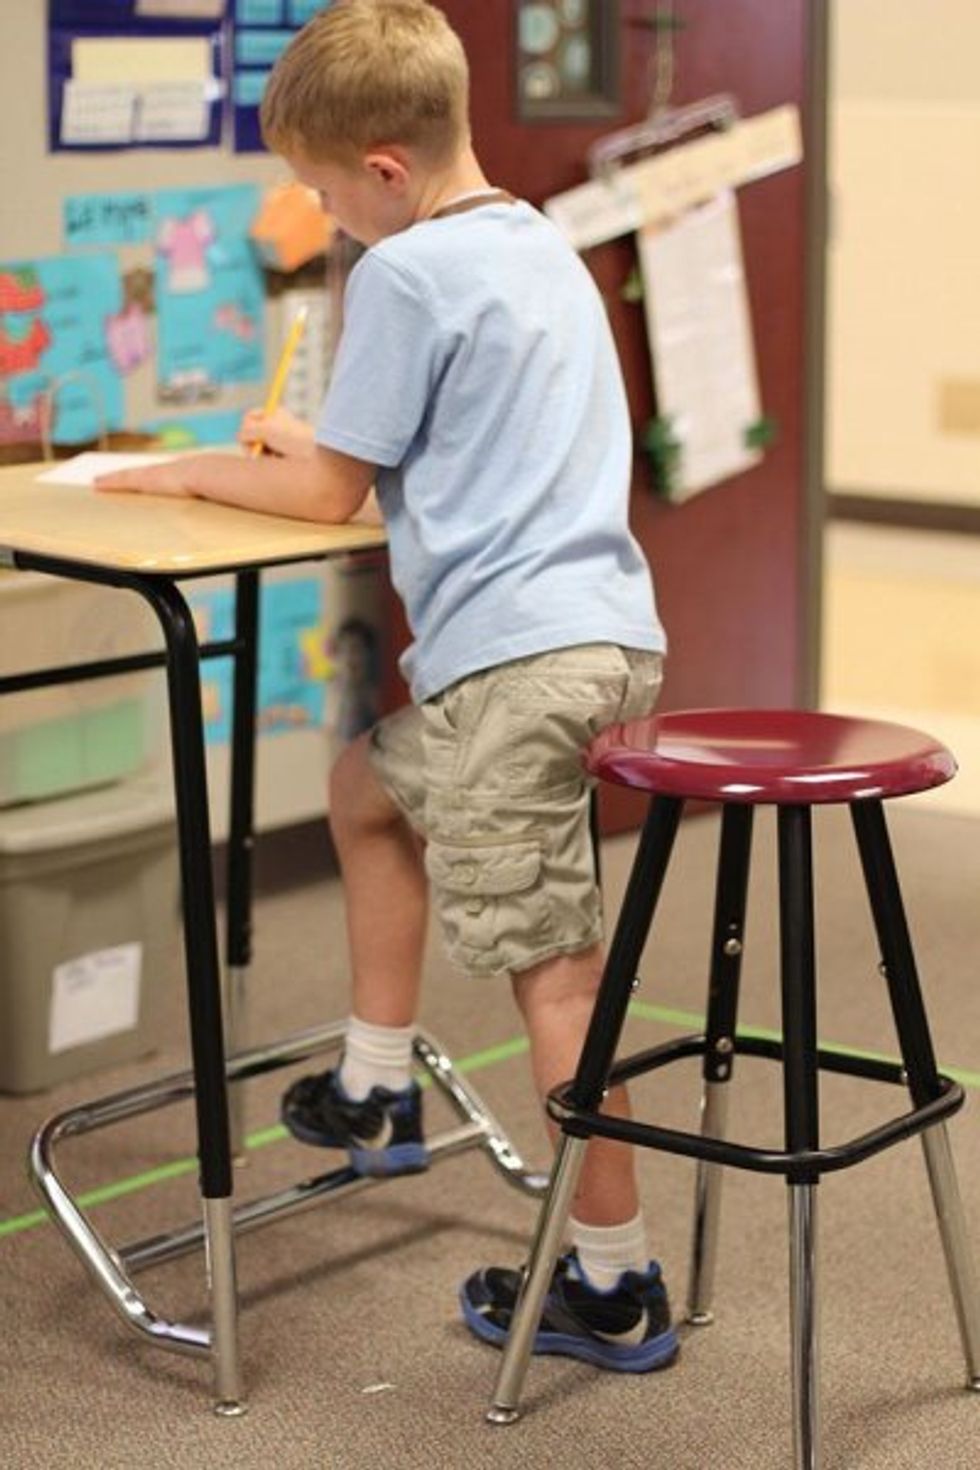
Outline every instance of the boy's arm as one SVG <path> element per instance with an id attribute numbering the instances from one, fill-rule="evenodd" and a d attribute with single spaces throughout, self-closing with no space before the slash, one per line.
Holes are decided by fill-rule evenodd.
<path id="1" fill-rule="evenodd" d="M 152 494 L 201 498 L 249 510 L 329 524 L 346 522 L 361 508 L 375 480 L 376 468 L 370 463 L 318 445 L 312 454 L 302 457 L 268 455 L 256 458 L 219 454 L 199 454 L 180 457 L 164 464 L 114 472 L 96 479 L 96 488 L 108 491 L 134 491 Z"/>

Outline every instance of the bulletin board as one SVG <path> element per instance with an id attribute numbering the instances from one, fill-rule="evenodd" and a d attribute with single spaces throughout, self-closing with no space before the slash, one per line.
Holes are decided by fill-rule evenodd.
<path id="1" fill-rule="evenodd" d="M 225 0 L 72 0 L 49 0 L 48 47 L 48 134 L 50 150 L 186 147 L 215 146 L 221 139 L 224 94 Z"/>
<path id="2" fill-rule="evenodd" d="M 161 411 L 182 409 L 196 419 L 203 409 L 217 410 L 228 440 L 241 414 L 232 412 L 237 387 L 251 385 L 252 399 L 260 397 L 266 362 L 264 275 L 248 232 L 259 207 L 260 189 L 253 183 L 237 183 L 108 193 L 71 193 L 63 199 L 61 254 L 0 262 L 0 443 L 76 445 L 126 429 L 149 431 L 136 401 L 153 403 L 152 421 L 159 426 Z M 130 384 L 142 384 L 140 394 L 130 393 Z"/>

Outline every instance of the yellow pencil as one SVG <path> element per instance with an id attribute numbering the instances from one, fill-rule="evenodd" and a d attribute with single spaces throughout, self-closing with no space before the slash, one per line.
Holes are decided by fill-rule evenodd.
<path id="1" fill-rule="evenodd" d="M 304 305 L 298 311 L 293 320 L 282 349 L 272 382 L 269 388 L 264 406 L 264 414 L 269 415 L 278 407 L 287 378 L 293 356 L 304 331 L 308 312 L 308 307 Z M 252 457 L 258 457 L 264 452 L 265 446 L 260 439 L 251 446 Z"/>

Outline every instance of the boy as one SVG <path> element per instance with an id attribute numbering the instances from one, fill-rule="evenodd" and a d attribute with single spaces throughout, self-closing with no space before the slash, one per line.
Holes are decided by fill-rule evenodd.
<path id="1" fill-rule="evenodd" d="M 360 511 L 373 484 L 387 525 L 393 581 L 404 601 L 414 641 L 401 662 L 414 702 L 347 746 L 331 774 L 330 820 L 343 875 L 352 965 L 352 1010 L 340 1067 L 294 1083 L 283 1099 L 283 1118 L 293 1135 L 313 1145 L 346 1148 L 357 1172 L 393 1175 L 427 1166 L 419 1090 L 410 1073 L 429 889 L 454 962 L 474 976 L 508 975 L 529 1035 L 535 1083 L 542 1095 L 574 1072 L 601 971 L 601 923 L 590 841 L 582 748 L 603 725 L 649 712 L 659 692 L 664 637 L 656 616 L 649 571 L 626 525 L 632 442 L 621 376 L 602 302 L 582 263 L 540 213 L 489 185 L 470 146 L 466 56 L 441 12 L 424 0 L 337 0 L 300 32 L 275 66 L 261 109 L 265 139 L 366 252 L 351 273 L 335 370 L 314 434 L 283 413 L 247 416 L 242 437 L 272 451 L 260 459 L 208 455 L 105 478 L 102 487 L 198 496 L 256 510 L 339 523 Z M 571 1249 L 557 1269 L 536 1345 L 628 1372 L 664 1366 L 678 1351 L 658 1265 L 649 1261 L 629 1147 L 597 1138 L 589 1144 L 570 1223 Z M 470 1277 L 460 1292 L 465 1320 L 479 1336 L 498 1345 L 506 1335 L 519 1273 L 492 1267 Z M 629 1106 L 622 1088 L 609 1094 L 610 1111 Z"/>

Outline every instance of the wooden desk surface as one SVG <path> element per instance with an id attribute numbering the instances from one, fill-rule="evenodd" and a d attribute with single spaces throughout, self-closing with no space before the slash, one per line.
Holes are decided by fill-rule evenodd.
<path id="1" fill-rule="evenodd" d="M 38 463 L 0 467 L 0 548 L 122 570 L 153 572 L 176 576 L 330 556 L 385 545 L 383 529 L 360 525 L 324 526 L 292 519 L 242 511 L 194 499 L 148 496 L 136 493 L 99 493 L 91 487 L 37 483 L 37 476 L 52 466 Z"/>

